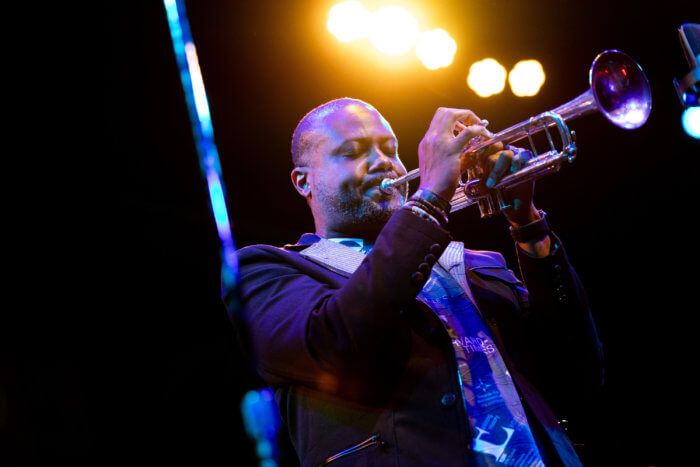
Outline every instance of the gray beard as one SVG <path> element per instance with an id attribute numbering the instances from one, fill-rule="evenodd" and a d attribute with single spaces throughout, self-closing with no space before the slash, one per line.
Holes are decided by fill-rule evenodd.
<path id="1" fill-rule="evenodd" d="M 328 212 L 333 213 L 333 217 L 338 220 L 342 220 L 342 224 L 348 232 L 356 231 L 365 228 L 381 228 L 389 219 L 394 212 L 401 208 L 405 198 L 407 189 L 402 188 L 396 191 L 392 197 L 382 202 L 376 201 L 364 196 L 358 198 L 349 193 L 344 193 L 340 195 L 336 193 L 330 193 L 322 189 L 317 192 L 317 198 L 319 202 L 326 206 Z"/>

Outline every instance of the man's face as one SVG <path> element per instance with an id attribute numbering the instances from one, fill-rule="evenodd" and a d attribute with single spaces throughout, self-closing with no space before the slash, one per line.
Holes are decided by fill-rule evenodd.
<path id="1" fill-rule="evenodd" d="M 395 178 L 407 172 L 398 157 L 396 137 L 385 119 L 376 111 L 359 104 L 351 104 L 327 116 L 317 130 L 321 139 L 316 148 L 310 165 L 312 182 L 311 195 L 312 209 L 322 212 L 331 231 L 358 235 L 369 229 L 381 228 L 395 210 L 400 209 L 406 194 L 394 189 L 388 195 L 378 188 L 383 178 Z"/>

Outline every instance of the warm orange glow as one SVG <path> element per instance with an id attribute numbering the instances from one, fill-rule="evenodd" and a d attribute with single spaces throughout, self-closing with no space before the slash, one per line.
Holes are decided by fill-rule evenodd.
<path id="1" fill-rule="evenodd" d="M 339 2 L 330 8 L 326 23 L 327 30 L 340 41 L 346 43 L 366 39 L 380 54 L 395 57 L 405 55 L 414 48 L 417 57 L 425 67 L 432 70 L 449 66 L 453 62 L 457 48 L 456 41 L 442 28 L 422 31 L 414 13 L 401 6 L 393 5 L 382 6 L 375 11 L 370 11 L 358 0 Z M 398 63 L 395 59 L 386 63 Z"/>

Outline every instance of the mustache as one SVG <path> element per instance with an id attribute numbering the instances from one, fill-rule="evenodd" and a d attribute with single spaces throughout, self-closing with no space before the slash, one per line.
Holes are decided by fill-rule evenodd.
<path id="1" fill-rule="evenodd" d="M 398 178 L 398 175 L 395 171 L 388 172 L 379 174 L 373 174 L 366 176 L 360 186 L 361 190 L 365 191 L 369 189 L 380 185 L 383 180 L 387 178 L 393 179 Z"/>
<path id="2" fill-rule="evenodd" d="M 394 171 L 385 173 L 369 175 L 365 178 L 360 186 L 360 192 L 366 192 L 375 187 L 379 187 L 382 181 L 387 178 L 392 179 L 398 178 L 398 173 Z M 409 189 L 408 182 L 394 186 L 388 190 L 380 188 L 382 196 L 389 197 L 402 196 L 400 197 L 407 198 Z"/>

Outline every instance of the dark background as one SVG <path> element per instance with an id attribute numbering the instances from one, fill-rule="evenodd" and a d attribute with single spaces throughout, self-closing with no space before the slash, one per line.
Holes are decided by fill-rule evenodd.
<path id="1" fill-rule="evenodd" d="M 536 205 L 546 211 L 586 287 L 607 357 L 607 385 L 595 401 L 582 401 L 570 420 L 572 432 L 586 441 L 586 465 L 688 465 L 696 459 L 691 436 L 697 415 L 694 401 L 696 285 L 696 162 L 700 146 L 680 126 L 681 109 L 671 81 L 688 73 L 676 32 L 680 24 L 700 20 L 696 1 L 656 3 L 588 1 L 393 2 L 411 7 L 425 28 L 447 28 L 459 45 L 451 67 L 429 72 L 413 57 L 393 59 L 377 55 L 367 43 L 341 44 L 324 27 L 331 1 L 263 2 L 210 1 L 187 2 L 188 14 L 206 87 L 237 246 L 291 243 L 313 227 L 311 216 L 289 182 L 291 134 L 298 120 L 311 108 L 333 98 L 348 96 L 371 102 L 389 120 L 399 139 L 401 159 L 409 170 L 417 167 L 416 148 L 437 106 L 469 108 L 490 121 L 494 132 L 564 103 L 587 89 L 589 64 L 600 51 L 615 48 L 630 54 L 643 66 L 651 85 L 654 106 L 647 125 L 636 131 L 619 130 L 598 114 L 573 121 L 580 150 L 575 164 L 537 183 Z M 72 320 L 47 319 L 38 337 L 56 343 L 51 352 L 30 351 L 3 359 L 2 428 L 14 459 L 21 465 L 38 465 L 51 458 L 88 459 L 167 462 L 189 460 L 198 465 L 255 465 L 254 448 L 243 432 L 239 406 L 242 393 L 259 385 L 236 346 L 234 335 L 220 300 L 218 239 L 198 163 L 162 2 L 113 2 L 100 21 L 109 41 L 96 44 L 89 59 L 103 75 L 92 98 L 103 108 L 98 140 L 91 152 L 102 164 L 111 202 L 96 215 L 109 224 L 110 240 L 89 249 L 99 262 L 87 271 L 97 298 Z M 507 87 L 501 94 L 483 100 L 465 86 L 468 65 L 490 55 L 509 69 L 520 59 L 537 58 L 544 66 L 547 80 L 536 98 L 515 98 Z M 469 248 L 499 250 L 517 268 L 504 219 L 480 219 L 474 206 L 451 216 L 451 232 Z M 58 342 L 54 325 L 68 330 Z M 364 2 L 372 10 L 381 2 Z"/>

